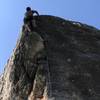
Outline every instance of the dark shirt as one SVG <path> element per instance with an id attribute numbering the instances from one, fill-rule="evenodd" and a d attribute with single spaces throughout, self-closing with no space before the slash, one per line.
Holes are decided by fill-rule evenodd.
<path id="1" fill-rule="evenodd" d="M 33 16 L 35 13 L 38 17 L 39 15 L 39 13 L 38 12 L 34 10 L 31 10 L 25 13 L 25 17 L 33 17 Z"/>

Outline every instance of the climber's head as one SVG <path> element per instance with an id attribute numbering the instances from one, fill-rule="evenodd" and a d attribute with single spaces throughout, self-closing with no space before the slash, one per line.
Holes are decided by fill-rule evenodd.
<path id="1" fill-rule="evenodd" d="M 26 11 L 30 11 L 31 9 L 32 8 L 28 7 L 27 6 Z"/>

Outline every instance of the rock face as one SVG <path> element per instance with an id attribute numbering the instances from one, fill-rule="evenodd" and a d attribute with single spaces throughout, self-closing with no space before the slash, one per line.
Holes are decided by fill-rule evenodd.
<path id="1" fill-rule="evenodd" d="M 100 73 L 100 30 L 99 30 L 95 28 L 78 22 L 68 21 L 65 20 L 57 17 L 49 16 L 40 16 L 38 20 L 37 21 L 37 28 L 35 28 L 33 32 L 28 32 L 22 31 L 22 33 L 17 43 L 12 55 L 8 61 L 3 74 L 0 78 L 0 100 L 100 100 L 100 77 L 99 79 Z"/>

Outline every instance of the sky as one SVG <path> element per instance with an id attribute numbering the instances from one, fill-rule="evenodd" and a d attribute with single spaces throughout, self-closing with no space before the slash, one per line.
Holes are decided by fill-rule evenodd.
<path id="1" fill-rule="evenodd" d="M 23 25 L 23 20 L 26 7 L 29 6 L 36 10 L 41 14 L 39 15 L 52 15 L 56 16 L 61 17 L 67 20 L 71 20 L 81 22 L 90 25 L 94 26 L 99 29 L 100 29 L 100 0 L 0 0 L 0 74 L 2 73 L 7 62 L 12 53 L 14 48 L 15 48 L 16 42 L 20 34 L 22 25 Z"/>

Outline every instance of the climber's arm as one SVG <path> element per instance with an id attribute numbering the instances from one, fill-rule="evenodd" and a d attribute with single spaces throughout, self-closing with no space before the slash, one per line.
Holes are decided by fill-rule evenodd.
<path id="1" fill-rule="evenodd" d="M 38 17 L 39 15 L 39 13 L 35 10 L 31 12 L 33 12 L 33 15 L 35 13 Z"/>

